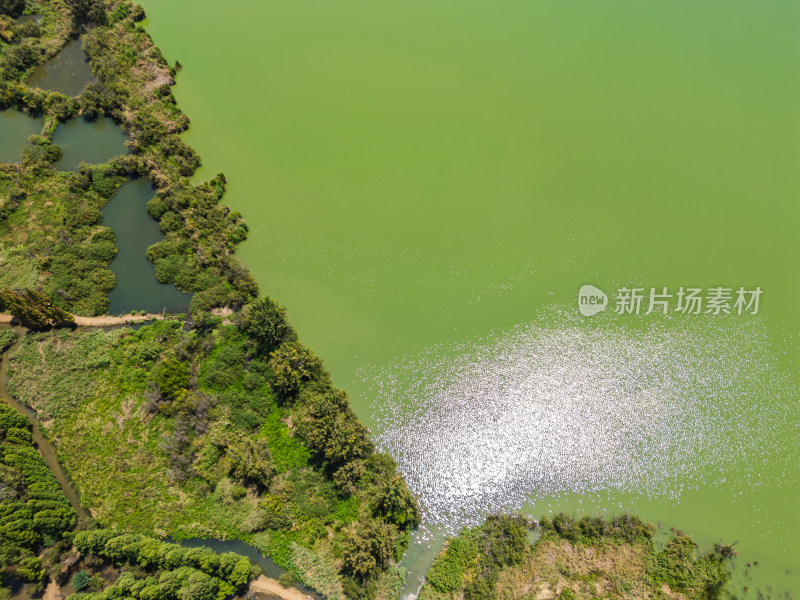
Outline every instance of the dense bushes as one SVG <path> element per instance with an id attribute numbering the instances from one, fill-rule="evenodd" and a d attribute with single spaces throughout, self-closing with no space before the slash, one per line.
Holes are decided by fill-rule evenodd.
<path id="1" fill-rule="evenodd" d="M 426 577 L 426 585 L 440 593 L 449 594 L 463 589 L 464 598 L 487 600 L 494 597 L 494 590 L 500 568 L 520 563 L 528 548 L 527 541 L 528 521 L 521 517 L 498 515 L 488 517 L 483 525 L 472 530 L 466 530 L 450 542 L 434 563 Z M 467 571 L 473 572 L 465 586 L 464 576 Z"/>
<path id="2" fill-rule="evenodd" d="M 35 171 L 49 168 L 62 157 L 62 149 L 54 144 L 49 139 L 35 135 L 29 139 L 29 144 L 23 149 L 22 156 L 22 162 L 24 166 Z"/>
<path id="3" fill-rule="evenodd" d="M 574 517 L 561 512 L 552 518 L 543 517 L 539 524 L 539 539 L 531 546 L 527 539 L 529 529 L 536 529 L 527 519 L 517 516 L 489 516 L 482 526 L 465 530 L 448 542 L 431 567 L 419 596 L 421 600 L 439 600 L 462 597 L 466 600 L 485 600 L 524 597 L 533 590 L 543 597 L 549 593 L 574 600 L 596 598 L 598 589 L 604 589 L 607 598 L 660 597 L 664 583 L 690 600 L 715 600 L 722 598 L 725 585 L 729 579 L 729 558 L 736 554 L 722 544 L 714 551 L 695 559 L 695 543 L 682 532 L 676 531 L 663 548 L 658 549 L 654 537 L 654 527 L 635 516 L 625 514 L 606 519 L 596 516 Z"/>
<path id="4" fill-rule="evenodd" d="M 13 17 L 17 17 L 23 11 L 25 4 L 24 0 L 0 0 L 0 14 L 4 14 Z"/>
<path id="5" fill-rule="evenodd" d="M 72 315 L 54 305 L 46 295 L 31 289 L 18 292 L 7 289 L 0 289 L 0 312 L 10 313 L 19 320 L 24 327 L 36 330 L 42 330 L 54 327 L 61 327 L 74 326 L 74 319 Z"/>
<path id="6" fill-rule="evenodd" d="M 111 15 L 111 26 L 90 29 L 83 43 L 99 82 L 84 93 L 82 101 L 88 112 L 109 114 L 121 123 L 130 140 L 129 146 L 142 175 L 147 177 L 157 186 L 157 196 L 150 206 L 150 215 L 157 220 L 166 237 L 148 252 L 148 258 L 154 263 L 159 281 L 172 284 L 187 292 L 194 293 L 192 313 L 201 313 L 225 305 L 238 309 L 257 295 L 257 284 L 232 254 L 233 248 L 247 237 L 247 228 L 239 214 L 220 204 L 225 187 L 225 179 L 221 174 L 205 184 L 191 186 L 186 178 L 192 175 L 200 163 L 199 156 L 179 137 L 188 125 L 188 120 L 177 107 L 169 88 L 174 83 L 173 72 L 147 34 L 134 26 L 134 22 L 144 17 L 141 7 L 119 2 Z M 133 61 L 148 61 L 148 69 L 132 69 Z M 155 86 L 149 84 L 155 79 L 168 82 Z"/>
<path id="7" fill-rule="evenodd" d="M 28 419 L 4 404 L 0 404 L 0 568 L 6 574 L 11 574 L 24 581 L 35 583 L 42 581 L 46 573 L 37 557 L 42 546 L 51 545 L 75 527 L 76 515 L 64 495 L 58 483 L 33 445 Z"/>
<path id="8" fill-rule="evenodd" d="M 706 553 L 696 559 L 696 546 L 691 537 L 678 530 L 673 530 L 673 536 L 660 551 L 650 558 L 648 569 L 654 585 L 667 584 L 674 592 L 690 592 L 689 597 L 694 599 L 711 600 L 719 598 L 730 578 L 726 557 L 718 551 Z"/>
<path id="9" fill-rule="evenodd" d="M 545 516 L 539 523 L 543 534 L 554 534 L 575 543 L 593 544 L 602 539 L 613 539 L 618 541 L 631 543 L 639 541 L 648 541 L 652 540 L 655 529 L 652 524 L 644 522 L 637 516 L 626 513 L 622 515 L 615 516 L 608 520 L 598 516 L 585 516 L 579 519 L 565 513 L 559 513 L 551 519 Z"/>
<path id="10" fill-rule="evenodd" d="M 82 555 L 93 554 L 107 559 L 116 565 L 135 564 L 152 571 L 159 570 L 193 569 L 213 578 L 226 582 L 236 590 L 242 589 L 250 579 L 251 565 L 246 557 L 232 553 L 218 554 L 208 547 L 186 548 L 174 543 L 164 542 L 151 537 L 137 534 L 124 534 L 106 529 L 95 529 L 76 533 L 72 542 Z"/>
<path id="11" fill-rule="evenodd" d="M 54 236 L 47 244 L 38 235 L 15 238 L 13 251 L 31 258 L 44 290 L 59 307 L 85 315 L 103 314 L 108 308 L 107 294 L 117 282 L 108 267 L 109 248 L 86 249 L 91 228 L 100 224 L 98 211 L 113 194 L 119 182 L 101 172 L 86 181 L 82 174 L 72 180 L 69 196 L 58 189 L 61 178 L 54 173 L 53 164 L 60 156 L 60 149 L 48 139 L 59 122 L 81 113 L 90 120 L 104 113 L 119 122 L 128 136 L 132 154 L 122 161 L 126 175 L 144 176 L 154 183 L 164 210 L 155 216 L 166 237 L 157 257 L 151 256 L 158 280 L 195 294 L 191 311 L 202 314 L 223 305 L 239 308 L 253 299 L 258 291 L 254 280 L 233 255 L 234 247 L 248 236 L 241 215 L 220 204 L 226 183 L 222 175 L 205 184 L 193 187 L 188 180 L 201 162 L 196 153 L 178 135 L 188 127 L 188 118 L 180 112 L 170 91 L 174 73 L 146 33 L 134 24 L 144 18 L 143 8 L 125 1 L 115 3 L 108 14 L 102 0 L 70 0 L 64 4 L 44 5 L 47 26 L 9 24 L 1 27 L 11 45 L 3 45 L 0 61 L 0 109 L 12 107 L 30 114 L 47 116 L 44 137 L 38 136 L 24 149 L 22 189 L 32 197 L 18 223 L 58 219 L 47 233 Z M 23 82 L 33 67 L 44 62 L 75 33 L 85 32 L 82 41 L 97 79 L 76 99 L 58 93 L 29 88 Z M 0 222 L 20 205 L 11 201 L 0 206 Z M 3 0 L 11 13 L 18 10 L 14 0 Z M 132 68 L 137 63 L 147 63 L 141 68 Z"/>
<path id="12" fill-rule="evenodd" d="M 305 582 L 360 598 L 373 596 L 384 570 L 400 557 L 408 542 L 408 530 L 420 522 L 416 503 L 389 457 L 376 453 L 366 430 L 351 411 L 346 394 L 334 388 L 320 360 L 299 343 L 285 319 L 281 345 L 265 356 L 256 329 L 223 324 L 218 317 L 189 332 L 179 322 L 161 321 L 134 331 L 75 333 L 62 336 L 37 336 L 25 342 L 13 360 L 12 385 L 15 394 L 52 420 L 50 430 L 89 507 L 101 506 L 107 524 L 143 533 L 158 528 L 172 535 L 230 537 L 247 540 Z M 276 356 L 287 356 L 285 376 L 300 371 L 296 387 L 279 394 Z M 96 470 L 96 455 L 125 468 L 112 471 Z M 76 418 L 83 410 L 94 414 L 91 420 Z M 229 317 L 234 323 L 246 317 L 234 314 Z M 83 357 L 75 370 L 75 354 Z M 148 441 L 130 445 L 129 439 Z"/>

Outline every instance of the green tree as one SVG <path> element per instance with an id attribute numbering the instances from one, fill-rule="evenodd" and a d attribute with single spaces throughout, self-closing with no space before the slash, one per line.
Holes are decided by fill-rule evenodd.
<path id="1" fill-rule="evenodd" d="M 71 582 L 73 587 L 75 591 L 79 592 L 88 587 L 90 583 L 92 577 L 87 571 L 81 570 L 74 575 Z"/>
<path id="2" fill-rule="evenodd" d="M 19 578 L 30 583 L 36 583 L 41 582 L 44 578 L 46 573 L 39 559 L 35 557 L 28 557 L 21 560 L 17 568 L 16 573 Z"/>
<path id="3" fill-rule="evenodd" d="M 18 318 L 23 326 L 36 330 L 41 330 L 59 327 L 74 326 L 74 320 L 73 316 L 60 308 L 55 306 L 46 295 L 31 289 L 18 292 L 7 289 L 0 289 L 0 312 L 10 312 L 14 317 Z"/>
<path id="4" fill-rule="evenodd" d="M 107 24 L 107 17 L 102 0 L 65 0 L 72 14 L 73 20 L 73 24 L 76 29 L 82 26 L 98 25 L 102 26 Z"/>
<path id="5" fill-rule="evenodd" d="M 187 365 L 174 359 L 167 359 L 159 364 L 154 370 L 153 377 L 160 394 L 165 399 L 171 401 L 181 398 L 186 394 L 189 383 L 189 371 Z"/>
<path id="6" fill-rule="evenodd" d="M 257 343 L 257 349 L 260 354 L 266 355 L 274 351 L 285 341 L 291 341 L 297 338 L 288 321 L 286 310 L 268 295 L 247 308 L 241 325 L 243 330 Z"/>
<path id="7" fill-rule="evenodd" d="M 347 574 L 363 581 L 375 574 L 377 570 L 385 570 L 394 556 L 394 545 L 397 538 L 397 529 L 392 525 L 383 521 L 369 518 L 366 522 L 362 522 L 351 535 L 347 537 L 343 545 L 343 571 Z"/>
<path id="8" fill-rule="evenodd" d="M 0 14 L 8 15 L 12 17 L 16 17 L 20 15 L 24 9 L 25 4 L 24 0 L 0 0 Z"/>
<path id="9" fill-rule="evenodd" d="M 275 387 L 285 399 L 294 398 L 298 393 L 303 384 L 320 377 L 325 373 L 323 368 L 321 359 L 314 353 L 299 342 L 293 341 L 283 344 L 271 354 L 270 364 L 275 376 Z"/>
<path id="10" fill-rule="evenodd" d="M 249 438 L 243 437 L 229 445 L 227 451 L 230 458 L 230 474 L 242 481 L 253 483 L 264 489 L 268 488 L 271 480 L 276 471 L 268 449 L 265 444 L 256 442 Z"/>
<path id="11" fill-rule="evenodd" d="M 375 512 L 384 518 L 398 526 L 401 530 L 413 528 L 419 525 L 420 517 L 416 501 L 408 489 L 404 480 L 399 474 L 395 474 L 392 478 L 383 484 L 378 492 L 375 507 Z"/>

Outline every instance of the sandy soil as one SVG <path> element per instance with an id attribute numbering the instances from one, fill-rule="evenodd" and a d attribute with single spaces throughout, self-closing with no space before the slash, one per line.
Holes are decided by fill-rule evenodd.
<path id="1" fill-rule="evenodd" d="M 159 312 L 154 314 L 140 315 L 124 315 L 120 317 L 107 315 L 96 317 L 83 317 L 74 315 L 76 325 L 88 327 L 100 327 L 123 324 L 159 320 L 163 318 Z"/>
<path id="2" fill-rule="evenodd" d="M 144 322 L 164 319 L 160 312 L 155 314 L 114 316 L 108 315 L 96 317 L 85 317 L 73 315 L 77 326 L 90 327 L 104 327 L 123 324 Z M 12 319 L 12 315 L 4 314 L 0 313 L 0 323 L 10 323 Z"/>
<path id="3" fill-rule="evenodd" d="M 43 595 L 42 600 L 63 600 L 65 596 L 63 595 L 59 586 L 52 580 L 50 580 Z"/>
<path id="4" fill-rule="evenodd" d="M 261 575 L 250 583 L 249 589 L 256 592 L 271 594 L 285 600 L 306 600 L 310 598 L 295 588 L 285 588 L 280 585 L 277 580 Z"/>

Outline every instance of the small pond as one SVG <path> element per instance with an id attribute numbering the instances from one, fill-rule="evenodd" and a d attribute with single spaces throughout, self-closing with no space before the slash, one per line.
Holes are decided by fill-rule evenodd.
<path id="1" fill-rule="evenodd" d="M 146 204 L 154 196 L 154 189 L 151 183 L 144 179 L 135 179 L 122 186 L 103 210 L 105 224 L 115 231 L 119 251 L 110 266 L 117 278 L 117 285 L 109 294 L 110 305 L 109 314 L 126 313 L 136 309 L 151 312 L 187 313 L 191 295 L 181 292 L 174 286 L 160 283 L 155 278 L 154 266 L 146 259 L 146 251 L 149 246 L 164 238 L 157 224 L 146 212 Z"/>
<path id="2" fill-rule="evenodd" d="M 31 135 L 40 134 L 43 127 L 43 119 L 33 117 L 18 111 L 9 109 L 0 112 L 0 156 L 0 162 L 11 163 L 20 161 L 23 148 Z"/>
<path id="3" fill-rule="evenodd" d="M 59 92 L 69 96 L 77 96 L 94 78 L 88 60 L 82 48 L 80 39 L 76 39 L 70 42 L 54 57 L 49 61 L 35 70 L 28 81 L 28 86 Z"/>
<path id="4" fill-rule="evenodd" d="M 116 156 L 127 154 L 128 150 L 125 145 L 126 137 L 122 130 L 114 121 L 107 117 L 101 117 L 91 122 L 81 118 L 71 119 L 57 127 L 52 141 L 63 149 L 63 157 L 55 164 L 56 168 L 63 171 L 76 170 L 81 162 L 86 162 L 92 164 L 101 164 Z"/>
<path id="5" fill-rule="evenodd" d="M 15 20 L 19 24 L 34 23 L 38 25 L 41 21 L 43 15 L 35 14 L 30 14 L 26 15 L 22 15 Z"/>

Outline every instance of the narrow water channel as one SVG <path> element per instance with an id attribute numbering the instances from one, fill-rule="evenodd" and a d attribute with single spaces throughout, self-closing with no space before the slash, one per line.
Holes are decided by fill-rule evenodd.
<path id="1" fill-rule="evenodd" d="M 8 391 L 10 357 L 22 344 L 27 330 L 22 327 L 0 324 L 0 330 L 14 330 L 19 335 L 14 344 L 0 354 L 0 400 L 26 416 L 31 424 L 33 439 L 38 450 L 61 487 L 64 494 L 76 512 L 80 523 L 91 518 L 90 513 L 80 505 L 78 494 L 71 484 L 65 471 L 58 461 L 54 449 L 42 433 L 36 412 L 17 401 Z M 239 540 L 197 539 L 174 540 L 168 537 L 165 541 L 178 543 L 187 548 L 206 546 L 219 553 L 232 552 L 245 556 L 254 564 L 260 567 L 267 577 L 277 579 L 285 572 L 269 558 L 264 556 L 255 548 Z M 316 600 L 323 600 L 323 597 L 304 585 L 297 583 L 295 588 Z"/>
<path id="2" fill-rule="evenodd" d="M 0 331 L 12 329 L 17 333 L 18 339 L 13 345 L 0 355 L 0 399 L 19 412 L 27 417 L 31 425 L 33 439 L 38 450 L 61 487 L 64 494 L 77 514 L 79 522 L 92 518 L 88 511 L 80 505 L 78 495 L 69 480 L 63 468 L 58 461 L 54 450 L 42 433 L 37 416 L 35 411 L 17 401 L 8 391 L 9 371 L 10 356 L 22 345 L 26 329 L 21 327 L 13 327 L 0 323 Z"/>
<path id="3" fill-rule="evenodd" d="M 146 205 L 156 192 L 151 183 L 145 179 L 135 179 L 123 185 L 103 210 L 104 224 L 112 228 L 117 236 L 118 253 L 110 265 L 117 278 L 117 284 L 109 294 L 109 314 L 121 314 L 136 310 L 145 310 L 150 312 L 187 313 L 192 295 L 180 291 L 173 285 L 162 284 L 156 279 L 154 266 L 145 258 L 148 246 L 164 239 L 156 221 L 147 214 Z"/>

